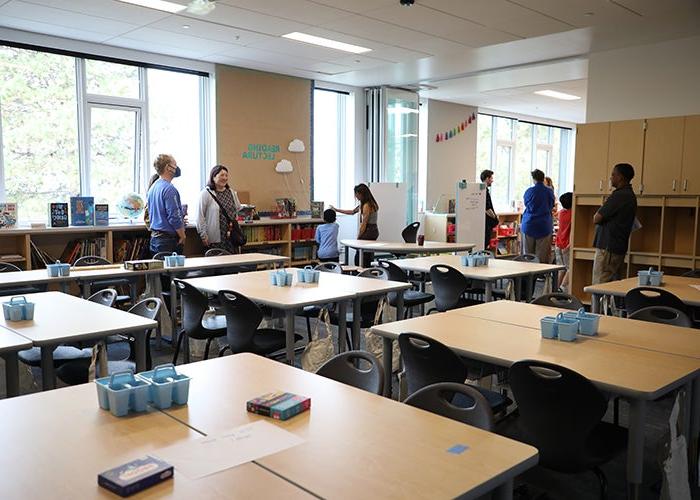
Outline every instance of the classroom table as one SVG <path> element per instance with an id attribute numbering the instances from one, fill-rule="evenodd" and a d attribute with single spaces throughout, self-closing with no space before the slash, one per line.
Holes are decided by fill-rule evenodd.
<path id="1" fill-rule="evenodd" d="M 660 288 L 672 293 L 681 299 L 686 305 L 694 307 L 700 307 L 700 278 L 693 278 L 667 275 L 663 275 L 663 284 Z M 631 290 L 639 286 L 637 277 L 636 277 L 600 284 L 585 286 L 584 292 L 592 294 L 591 308 L 592 312 L 599 312 L 601 298 L 606 296 L 623 297 Z"/>
<path id="2" fill-rule="evenodd" d="M 627 455 L 627 478 L 632 497 L 636 498 L 642 477 L 646 404 L 682 386 L 692 401 L 686 406 L 682 421 L 686 436 L 692 428 L 697 428 L 699 405 L 693 401 L 699 383 L 700 359 L 675 355 L 581 337 L 574 343 L 543 339 L 538 330 L 449 312 L 442 313 L 374 326 L 371 331 L 383 337 L 384 348 L 383 361 L 385 367 L 392 364 L 391 342 L 404 332 L 415 332 L 435 339 L 449 346 L 462 356 L 506 367 L 519 360 L 532 359 L 555 363 L 576 371 L 589 379 L 601 390 L 622 396 L 629 401 L 629 437 Z"/>
<path id="3" fill-rule="evenodd" d="M 146 332 L 157 326 L 157 322 L 115 308 L 111 308 L 60 292 L 42 292 L 25 295 L 26 299 L 35 304 L 33 321 L 10 322 L 0 316 L 0 325 L 30 340 L 33 345 L 41 348 L 42 390 L 54 389 L 55 385 L 55 377 L 52 352 L 59 344 L 101 338 L 114 334 L 128 333 L 134 336 L 136 365 L 138 371 L 146 370 Z"/>
<path id="4" fill-rule="evenodd" d="M 345 246 L 345 262 L 349 262 L 349 247 L 358 250 L 360 255 L 360 263 L 364 262 L 363 257 L 364 251 L 377 252 L 383 252 L 399 254 L 408 254 L 408 253 L 425 255 L 432 254 L 468 251 L 474 248 L 476 244 L 470 243 L 453 243 L 433 241 L 425 241 L 423 246 L 416 243 L 392 242 L 371 240 L 345 239 L 340 243 Z"/>
<path id="5" fill-rule="evenodd" d="M 345 348 L 346 314 L 346 300 L 353 300 L 353 320 L 352 331 L 353 345 L 359 345 L 361 316 L 360 311 L 362 297 L 386 294 L 390 292 L 405 290 L 411 287 L 410 283 L 397 282 L 325 272 L 321 272 L 319 282 L 311 284 L 297 282 L 297 269 L 290 267 L 287 271 L 293 273 L 293 285 L 284 287 L 273 286 L 270 282 L 270 271 L 261 271 L 230 275 L 223 275 L 188 279 L 184 281 L 206 293 L 217 294 L 222 290 L 230 290 L 239 292 L 257 303 L 283 310 L 285 314 L 286 344 L 286 358 L 289 363 L 294 362 L 294 338 L 295 312 L 305 306 L 338 303 L 338 345 L 342 352 Z M 399 293 L 397 304 L 397 317 L 403 317 L 403 294 Z"/>
<path id="6" fill-rule="evenodd" d="M 528 277 L 528 289 L 532 290 L 532 279 L 537 275 L 551 274 L 553 283 L 557 283 L 558 272 L 565 269 L 566 266 L 499 259 L 489 259 L 487 266 L 470 267 L 462 265 L 460 255 L 440 255 L 434 256 L 392 260 L 394 264 L 407 271 L 429 274 L 432 265 L 445 265 L 455 268 L 467 278 L 484 282 L 485 292 L 485 302 L 493 300 L 493 282 L 503 279 Z"/>
<path id="7" fill-rule="evenodd" d="M 260 253 L 242 253 L 244 254 L 225 255 L 206 257 L 193 257 L 185 259 L 185 265 L 171 268 L 165 268 L 163 271 L 169 275 L 170 281 L 170 304 L 172 340 L 173 346 L 177 341 L 177 305 L 178 295 L 173 278 L 180 277 L 191 271 L 204 271 L 209 270 L 224 269 L 236 266 L 253 265 L 263 265 L 274 268 L 289 261 L 289 257 Z"/>
<path id="8" fill-rule="evenodd" d="M 119 418 L 98 407 L 94 383 L 76 386 L 0 401 L 0 412 L 3 416 L 3 424 L 0 429 L 0 472 L 3 499 L 49 498 L 82 499 L 114 499 L 118 496 L 97 485 L 97 474 L 132 460 L 151 454 L 156 455 L 159 449 L 186 441 L 201 438 L 202 434 L 159 411 L 151 411 Z M 284 479 L 254 463 L 247 463 L 197 480 L 191 480 L 176 470 L 174 477 L 129 498 L 139 499 L 154 498 L 201 499 L 296 498 L 314 498 Z"/>
<path id="9" fill-rule="evenodd" d="M 187 407 L 172 407 L 164 412 L 207 435 L 266 418 L 246 411 L 246 401 L 269 392 L 281 390 L 311 397 L 311 410 L 284 422 L 271 421 L 304 439 L 304 443 L 258 460 L 260 464 L 323 498 L 476 498 L 495 490 L 498 499 L 512 498 L 512 479 L 537 463 L 537 450 L 531 446 L 385 398 L 252 354 L 240 354 L 180 366 L 178 370 L 192 377 L 189 401 Z M 469 448 L 461 454 L 448 453 L 448 449 L 459 443 Z"/>
<path id="10" fill-rule="evenodd" d="M 32 342 L 23 337 L 4 327 L 0 327 L 0 356 L 5 360 L 6 388 L 6 393 L 7 397 L 13 397 L 19 395 L 19 377 L 18 352 L 32 347 Z"/>

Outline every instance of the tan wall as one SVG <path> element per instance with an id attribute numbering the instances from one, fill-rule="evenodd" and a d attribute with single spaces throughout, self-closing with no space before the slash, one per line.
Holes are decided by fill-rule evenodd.
<path id="1" fill-rule="evenodd" d="M 217 161 L 230 168 L 233 189 L 250 192 L 250 201 L 261 211 L 274 210 L 276 198 L 289 197 L 296 199 L 298 210 L 309 210 L 310 176 L 311 80 L 220 65 L 216 66 Z M 248 151 L 248 144 L 279 145 L 280 151 L 275 153 L 275 159 L 243 159 L 243 153 Z M 275 171 L 276 163 L 283 158 L 291 161 L 295 170 L 291 173 L 281 174 Z M 293 139 L 302 139 L 307 149 L 302 153 L 289 153 L 286 148 Z"/>

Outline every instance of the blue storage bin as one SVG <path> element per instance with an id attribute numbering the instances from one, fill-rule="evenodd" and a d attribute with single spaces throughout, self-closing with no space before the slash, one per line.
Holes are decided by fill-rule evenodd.
<path id="1" fill-rule="evenodd" d="M 53 264 L 47 264 L 46 269 L 47 269 L 47 273 L 49 277 L 58 277 L 60 276 L 60 272 L 61 266 L 60 261 L 57 261 Z"/>
<path id="2" fill-rule="evenodd" d="M 128 370 L 114 373 L 110 376 L 95 380 L 98 396 L 98 402 L 101 409 L 108 410 L 115 416 L 120 417 L 126 415 L 129 411 L 140 412 L 146 411 L 147 407 L 150 385 L 148 381 L 136 378 L 131 370 Z"/>
<path id="3" fill-rule="evenodd" d="M 175 256 L 176 260 L 176 266 L 181 267 L 185 265 L 186 257 L 183 255 L 177 255 Z"/>
<path id="4" fill-rule="evenodd" d="M 656 271 L 651 266 L 648 270 L 644 270 L 638 271 L 638 282 L 639 286 L 661 286 L 663 277 L 663 271 Z"/>
<path id="5" fill-rule="evenodd" d="M 6 321 L 26 321 L 33 320 L 34 314 L 34 308 L 35 306 L 33 302 L 28 302 L 24 296 L 16 296 L 11 298 L 9 302 L 3 302 L 2 306 L 3 308 L 3 314 Z"/>
<path id="6" fill-rule="evenodd" d="M 553 339 L 557 338 L 557 325 L 556 318 L 551 316 L 546 316 L 540 319 L 541 332 L 542 338 Z"/>
<path id="7" fill-rule="evenodd" d="M 57 263 L 59 267 L 59 275 L 63 277 L 66 277 L 70 275 L 70 268 L 71 268 L 70 264 L 66 263 Z"/>
<path id="8" fill-rule="evenodd" d="M 600 316 L 596 314 L 587 313 L 584 308 L 580 308 L 577 314 L 577 318 L 579 322 L 579 333 L 583 335 L 592 336 L 597 335 L 599 326 Z"/>
<path id="9" fill-rule="evenodd" d="M 301 269 L 297 270 L 297 281 L 300 283 L 305 283 L 306 281 L 306 273 L 305 269 Z"/>
<path id="10" fill-rule="evenodd" d="M 566 317 L 563 313 L 559 313 L 556 318 L 557 334 L 559 340 L 570 342 L 575 341 L 579 327 L 579 321 L 570 317 Z"/>
<path id="11" fill-rule="evenodd" d="M 177 258 L 178 256 L 176 252 L 171 253 L 173 254 L 164 257 L 164 263 L 166 267 L 177 267 L 178 263 L 177 262 Z"/>
<path id="12" fill-rule="evenodd" d="M 177 373 L 175 368 L 172 363 L 156 366 L 153 370 L 140 373 L 136 377 L 143 379 L 149 383 L 149 401 L 156 407 L 160 409 L 165 409 L 170 407 L 173 403 L 179 405 L 186 404 L 188 400 L 189 388 L 191 378 L 185 375 Z"/>
<path id="13" fill-rule="evenodd" d="M 275 286 L 277 285 L 277 271 L 270 271 L 269 276 L 270 285 Z"/>

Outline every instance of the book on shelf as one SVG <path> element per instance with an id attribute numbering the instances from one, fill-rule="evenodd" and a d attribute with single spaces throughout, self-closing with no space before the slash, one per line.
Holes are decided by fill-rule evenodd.
<path id="1" fill-rule="evenodd" d="M 296 218 L 296 203 L 294 199 L 290 198 L 277 198 L 276 201 L 277 209 L 276 218 Z"/>
<path id="2" fill-rule="evenodd" d="M 98 256 L 103 258 L 107 258 L 106 251 L 106 238 L 94 238 L 92 239 L 75 239 L 69 241 L 59 259 L 61 262 L 73 265 L 77 259 L 86 256 Z"/>
<path id="3" fill-rule="evenodd" d="M 248 243 L 256 243 L 272 241 L 278 241 L 282 240 L 282 227 L 278 225 L 273 225 L 269 226 L 242 226 L 243 233 L 246 237 Z"/>
<path id="4" fill-rule="evenodd" d="M 30 239 L 31 257 L 32 269 L 39 269 L 44 268 L 50 263 L 55 263 L 56 259 L 43 250 L 37 247 L 35 243 Z"/>
<path id="5" fill-rule="evenodd" d="M 68 227 L 69 223 L 68 203 L 57 202 L 55 203 L 49 203 L 49 221 L 50 227 Z"/>
<path id="6" fill-rule="evenodd" d="M 76 226 L 95 226 L 95 210 L 94 197 L 70 197 L 70 213 L 71 225 Z"/>
<path id="7" fill-rule="evenodd" d="M 17 223 L 17 204 L 13 202 L 4 202 L 0 204 L 0 229 L 5 229 L 14 228 Z"/>
<path id="8" fill-rule="evenodd" d="M 321 218 L 323 217 L 324 207 L 324 202 L 322 201 L 311 201 L 310 204 L 311 217 L 314 218 Z"/>
<path id="9" fill-rule="evenodd" d="M 113 247 L 114 262 L 121 262 L 133 260 L 139 260 L 144 259 L 148 253 L 149 237 L 138 237 L 131 239 L 123 239 L 115 241 L 114 248 Z"/>
<path id="10" fill-rule="evenodd" d="M 109 226 L 109 204 L 95 204 L 94 208 L 95 210 L 95 225 L 100 226 Z"/>

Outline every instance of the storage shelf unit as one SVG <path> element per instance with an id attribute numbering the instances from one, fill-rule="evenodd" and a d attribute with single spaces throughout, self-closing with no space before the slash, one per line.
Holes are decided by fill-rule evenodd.
<path id="1" fill-rule="evenodd" d="M 132 244 L 137 238 L 147 242 L 149 234 L 143 223 L 117 225 L 57 228 L 16 228 L 0 230 L 0 262 L 11 262 L 26 270 L 32 269 L 32 244 L 55 260 L 59 258 L 71 240 L 93 240 L 99 238 L 104 239 L 104 256 L 111 261 L 121 261 L 115 258 L 115 249 L 119 255 L 125 241 Z M 291 240 L 291 228 L 293 224 L 303 224 L 312 225 L 323 223 L 323 219 L 313 219 L 306 216 L 294 219 L 264 219 L 247 223 L 240 223 L 245 233 L 254 228 L 263 229 L 273 227 L 278 228 L 282 235 L 282 239 L 271 241 L 252 241 L 243 248 L 245 252 L 255 251 L 292 257 L 292 248 L 298 243 Z M 195 227 L 190 224 L 186 230 L 185 254 L 189 256 L 203 255 L 204 249 Z M 312 247 L 313 241 L 305 241 L 301 243 Z M 1 256 L 14 256 L 6 259 Z M 313 262 L 309 260 L 304 263 Z"/>

